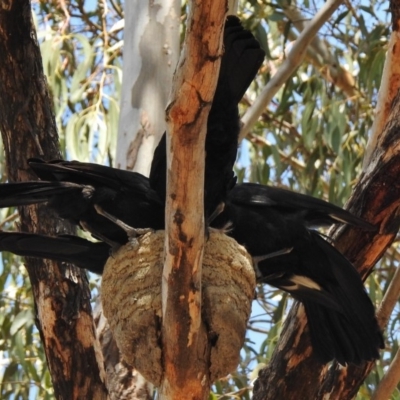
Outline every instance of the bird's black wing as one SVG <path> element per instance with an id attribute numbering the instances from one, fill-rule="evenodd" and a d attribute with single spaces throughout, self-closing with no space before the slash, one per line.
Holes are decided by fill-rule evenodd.
<path id="1" fill-rule="evenodd" d="M 85 185 L 92 188 L 90 196 L 90 203 L 84 211 L 79 216 L 80 221 L 84 221 L 93 231 L 98 233 L 97 238 L 104 237 L 121 244 L 126 243 L 127 239 L 126 233 L 122 229 L 98 215 L 94 208 L 95 204 L 107 212 L 133 228 L 164 229 L 164 204 L 155 191 L 151 189 L 148 179 L 141 174 L 91 163 L 81 163 L 77 161 L 68 161 L 58 160 L 51 162 L 45 162 L 39 159 L 30 159 L 29 164 L 39 178 L 51 178 L 56 181 L 69 182 Z M 53 208 L 65 203 L 65 199 L 57 198 L 51 202 Z"/>
<path id="2" fill-rule="evenodd" d="M 319 359 L 325 363 L 335 358 L 340 364 L 353 363 L 358 364 L 363 361 L 379 358 L 379 349 L 383 347 L 383 339 L 375 315 L 374 307 L 365 290 L 359 274 L 346 258 L 316 232 L 308 230 L 296 238 L 290 255 L 260 262 L 258 267 L 265 279 L 263 281 L 288 292 L 304 304 L 309 323 L 310 333 L 314 350 Z M 270 276 L 270 270 L 275 273 Z"/>
<path id="3" fill-rule="evenodd" d="M 354 351 L 354 358 L 351 362 L 358 363 L 364 360 L 371 360 L 379 358 L 379 348 L 383 348 L 384 344 L 382 334 L 377 322 L 373 305 L 366 292 L 358 272 L 347 259 L 316 232 L 310 231 L 314 245 L 318 247 L 324 254 L 329 263 L 325 268 L 332 272 L 334 280 L 330 281 L 327 290 L 334 292 L 341 304 L 346 320 L 341 320 L 343 324 L 336 324 L 337 328 L 337 334 L 332 326 L 332 331 L 339 337 L 340 332 L 351 332 L 352 341 L 349 347 L 343 347 L 343 353 Z M 337 315 L 333 320 L 333 326 L 337 319 Z M 320 342 L 324 338 L 320 335 Z M 344 339 L 341 343 L 345 344 Z"/>
<path id="4" fill-rule="evenodd" d="M 90 185 L 97 187 L 106 187 L 110 189 L 122 191 L 129 191 L 132 195 L 141 196 L 144 198 L 148 198 L 152 201 L 162 204 L 160 199 L 153 190 L 151 190 L 148 178 L 138 173 L 114 168 L 92 163 L 84 163 L 76 161 L 55 160 L 49 162 L 36 158 L 31 158 L 27 162 L 40 179 L 54 181 L 72 182 L 77 184 Z"/>
<path id="5" fill-rule="evenodd" d="M 205 214 L 208 218 L 220 203 L 224 201 L 228 190 L 234 185 L 235 181 L 233 171 L 233 166 L 236 159 L 240 124 L 238 109 L 238 104 L 263 61 L 264 53 L 253 35 L 242 27 L 239 18 L 230 15 L 226 22 L 224 32 L 224 53 L 222 57 L 218 82 L 207 124 L 207 132 L 205 148 L 206 154 L 205 177 Z M 154 154 L 150 175 L 150 185 L 158 193 L 161 198 L 165 200 L 166 188 L 166 138 L 164 134 Z"/>
<path id="6" fill-rule="evenodd" d="M 0 184 L 0 207 L 7 207 L 22 206 L 46 202 L 54 195 L 69 196 L 73 197 L 79 194 L 83 190 L 83 186 L 67 182 L 56 182 L 34 181 L 30 181 L 26 182 L 21 182 Z"/>
<path id="7" fill-rule="evenodd" d="M 326 362 L 336 359 L 341 363 L 359 363 L 363 360 L 371 360 L 379 357 L 378 349 L 382 346 L 382 336 L 378 327 L 374 312 L 374 308 L 363 286 L 360 276 L 350 262 L 316 232 L 308 230 L 300 214 L 279 212 L 272 207 L 259 207 L 231 204 L 228 199 L 225 209 L 213 222 L 213 226 L 221 228 L 229 223 L 228 234 L 244 246 L 253 257 L 267 256 L 286 249 L 281 255 L 259 261 L 255 266 L 258 280 L 286 291 L 305 305 L 314 350 L 320 360 Z"/>
<path id="8" fill-rule="evenodd" d="M 107 244 L 101 242 L 95 243 L 89 241 L 82 238 L 70 235 L 64 235 L 56 237 L 52 237 L 38 234 L 14 232 L 0 232 L 0 251 L 6 251 L 17 255 L 29 257 L 35 257 L 70 263 L 74 264 L 79 267 L 86 269 L 97 274 L 102 274 L 106 262 L 109 256 L 110 248 Z"/>
<path id="9" fill-rule="evenodd" d="M 53 209 L 58 216 L 91 232 L 94 237 L 119 245 L 124 244 L 129 240 L 126 231 L 98 213 L 96 207 L 99 207 L 131 227 L 137 229 L 151 228 L 156 230 L 164 228 L 164 205 L 156 193 L 151 189 L 147 178 L 139 174 L 94 164 L 62 161 L 48 162 L 37 160 L 30 160 L 30 164 L 39 177 L 53 180 L 51 182 L 43 181 L 26 182 L 7 184 L 0 184 L 0 207 L 20 205 L 25 205 L 47 201 L 49 207 Z"/>
<path id="10" fill-rule="evenodd" d="M 229 200 L 234 203 L 240 205 L 259 208 L 269 207 L 274 209 L 281 214 L 297 214 L 303 217 L 305 223 L 309 226 L 321 226 L 330 225 L 334 223 L 344 223 L 353 225 L 369 231 L 375 230 L 375 227 L 366 221 L 337 206 L 323 200 L 288 190 L 259 184 L 249 183 L 243 183 L 235 186 L 229 193 Z"/>

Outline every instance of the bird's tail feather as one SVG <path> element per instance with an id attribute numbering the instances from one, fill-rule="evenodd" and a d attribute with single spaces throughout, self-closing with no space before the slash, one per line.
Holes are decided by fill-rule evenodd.
<path id="1" fill-rule="evenodd" d="M 64 182 L 29 181 L 29 182 L 10 183 L 0 184 L 0 207 L 8 207 L 29 205 L 39 203 L 46 202 L 54 195 L 61 195 L 66 193 L 81 192 L 83 187 L 80 185 Z"/>
<path id="2" fill-rule="evenodd" d="M 234 16 L 228 16 L 225 26 L 224 35 L 224 42 L 225 52 L 222 59 L 220 75 L 221 81 L 228 80 L 223 85 L 219 84 L 217 87 L 216 96 L 223 95 L 224 97 L 228 94 L 217 92 L 229 89 L 228 98 L 235 106 L 241 100 L 247 89 L 254 78 L 264 59 L 265 55 L 258 42 L 251 33 L 243 28 L 239 19 Z"/>
<path id="3" fill-rule="evenodd" d="M 371 360 L 379 358 L 379 349 L 384 347 L 383 338 L 376 318 L 374 307 L 365 289 L 358 273 L 350 262 L 337 250 L 315 232 L 311 232 L 315 245 L 323 251 L 330 264 L 325 267 L 330 269 L 335 279 L 324 282 L 325 290 L 333 295 L 340 307 L 340 311 L 329 309 L 316 302 L 304 301 L 305 307 L 310 327 L 310 333 L 314 347 L 321 358 L 331 359 L 333 354 L 340 363 L 351 362 L 358 364 L 363 360 Z"/>
<path id="4" fill-rule="evenodd" d="M 109 256 L 110 248 L 107 244 L 101 242 L 95 243 L 76 236 L 64 235 L 53 237 L 38 234 L 17 232 L 0 232 L 0 251 L 6 251 L 18 255 L 28 257 L 36 257 L 75 264 L 78 267 L 87 269 L 98 274 L 102 274 L 104 266 Z"/>

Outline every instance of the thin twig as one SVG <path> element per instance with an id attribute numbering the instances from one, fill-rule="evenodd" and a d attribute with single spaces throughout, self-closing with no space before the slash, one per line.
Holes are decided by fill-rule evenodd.
<path id="1" fill-rule="evenodd" d="M 372 400 L 385 400 L 389 399 L 397 385 L 400 380 L 400 349 L 398 349 L 394 358 L 389 368 L 381 380 L 373 396 L 372 395 Z"/>
<path id="2" fill-rule="evenodd" d="M 19 216 L 18 212 L 16 210 L 14 213 L 10 215 L 6 218 L 0 223 L 0 229 L 1 229 L 8 223 L 18 218 Z"/>
<path id="3" fill-rule="evenodd" d="M 311 22 L 306 27 L 293 46 L 287 57 L 275 75 L 270 80 L 252 106 L 247 111 L 242 120 L 243 124 L 240 135 L 240 139 L 243 139 L 257 121 L 259 117 L 282 85 L 292 74 L 298 67 L 302 61 L 307 51 L 307 47 L 313 39 L 320 28 L 330 17 L 344 0 L 328 0 L 315 16 Z"/>
<path id="4" fill-rule="evenodd" d="M 379 308 L 377 312 L 377 316 L 380 326 L 383 330 L 385 328 L 389 320 L 391 314 L 399 298 L 400 290 L 400 268 L 398 266 L 396 271 L 383 298 Z"/>

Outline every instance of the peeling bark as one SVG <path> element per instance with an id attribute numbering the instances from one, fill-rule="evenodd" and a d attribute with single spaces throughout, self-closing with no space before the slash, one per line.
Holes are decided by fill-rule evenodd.
<path id="1" fill-rule="evenodd" d="M 11 0 L 0 3 L 0 93 L 0 126 L 6 154 L 9 181 L 22 181 L 35 178 L 30 171 L 26 161 L 28 157 L 60 158 L 56 126 L 41 62 L 41 58 L 32 21 L 29 0 Z M 36 322 L 44 347 L 54 387 L 56 399 L 107 399 L 107 393 L 104 383 L 103 361 L 99 345 L 96 339 L 90 304 L 90 293 L 86 276 L 77 268 L 28 258 L 26 263 L 32 286 L 36 312 Z M 48 234 L 63 233 L 71 233 L 71 228 L 62 223 L 42 207 L 27 207 L 20 210 L 21 220 L 21 230 Z"/>
<path id="2" fill-rule="evenodd" d="M 210 384 L 209 368 L 210 364 L 210 349 L 205 326 L 201 322 L 201 267 L 204 242 L 204 208 L 203 197 L 206 123 L 217 81 L 220 62 L 223 26 L 228 7 L 227 0 L 208 0 L 200 2 L 191 2 L 185 42 L 177 72 L 174 78 L 172 99 L 167 111 L 168 134 L 167 139 L 167 188 L 165 258 L 162 286 L 162 308 L 163 320 L 162 335 L 164 376 L 160 391 L 161 398 L 172 399 L 208 399 Z"/>
<path id="3" fill-rule="evenodd" d="M 107 387 L 109 391 L 109 400 L 153 400 L 153 385 L 145 380 L 142 375 L 131 366 L 121 359 L 121 355 L 104 314 L 100 304 L 94 309 L 94 316 L 97 329 L 97 336 L 100 342 L 104 359 Z"/>

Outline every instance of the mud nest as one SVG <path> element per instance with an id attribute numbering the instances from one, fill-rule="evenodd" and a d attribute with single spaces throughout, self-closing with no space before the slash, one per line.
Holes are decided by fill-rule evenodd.
<path id="1" fill-rule="evenodd" d="M 104 270 L 102 282 L 102 298 L 103 308 L 118 346 L 126 362 L 132 365 L 149 381 L 159 387 L 162 378 L 161 351 L 161 281 L 163 261 L 164 231 L 153 232 L 140 238 L 139 245 L 135 250 L 131 245 L 124 246 L 108 260 Z M 239 359 L 239 353 L 243 343 L 255 288 L 255 276 L 250 257 L 243 247 L 237 244 L 234 240 L 219 232 L 212 232 L 206 242 L 203 260 L 202 287 L 202 319 L 206 325 L 212 342 L 210 376 L 212 381 L 225 376 L 236 369 Z"/>

